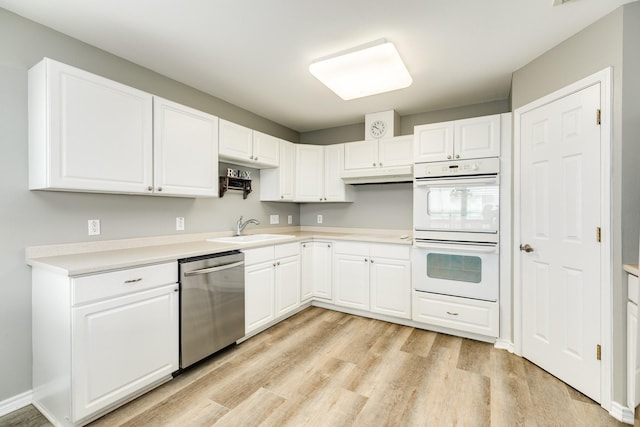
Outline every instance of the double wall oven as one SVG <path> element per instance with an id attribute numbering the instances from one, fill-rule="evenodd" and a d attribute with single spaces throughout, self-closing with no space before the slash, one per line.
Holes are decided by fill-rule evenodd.
<path id="1" fill-rule="evenodd" d="M 463 161 L 417 163 L 414 169 L 414 222 L 413 279 L 414 288 L 419 291 L 497 302 L 499 293 L 499 213 L 500 207 L 499 158 L 483 158 Z"/>

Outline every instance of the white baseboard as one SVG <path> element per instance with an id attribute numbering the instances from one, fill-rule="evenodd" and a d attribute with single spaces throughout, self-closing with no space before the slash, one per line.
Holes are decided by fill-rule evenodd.
<path id="1" fill-rule="evenodd" d="M 514 353 L 514 343 L 506 339 L 498 338 L 495 343 L 494 347 L 497 349 L 501 349 L 506 350 L 511 353 Z"/>
<path id="2" fill-rule="evenodd" d="M 616 402 L 611 402 L 611 408 L 609 412 L 611 416 L 622 422 L 627 424 L 634 425 L 634 409 L 632 409 Z"/>
<path id="3" fill-rule="evenodd" d="M 20 394 L 0 402 L 0 416 L 2 416 L 21 408 L 26 406 L 32 403 L 33 398 L 31 389 L 28 391 Z"/>

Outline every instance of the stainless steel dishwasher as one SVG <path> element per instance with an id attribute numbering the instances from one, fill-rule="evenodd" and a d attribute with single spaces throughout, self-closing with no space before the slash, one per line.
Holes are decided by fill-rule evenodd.
<path id="1" fill-rule="evenodd" d="M 188 258 L 179 260 L 180 294 L 180 368 L 184 369 L 234 342 L 245 335 L 244 296 L 244 254 L 239 251 L 232 251 L 217 254 Z"/>

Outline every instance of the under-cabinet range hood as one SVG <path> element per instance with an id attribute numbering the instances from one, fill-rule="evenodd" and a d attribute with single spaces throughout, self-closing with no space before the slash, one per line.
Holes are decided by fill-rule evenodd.
<path id="1" fill-rule="evenodd" d="M 362 169 L 356 169 L 344 170 L 342 173 L 342 178 L 345 183 L 350 184 L 388 183 L 395 182 L 411 182 L 413 179 L 413 165 L 402 165 L 404 166 L 381 167 Z"/>

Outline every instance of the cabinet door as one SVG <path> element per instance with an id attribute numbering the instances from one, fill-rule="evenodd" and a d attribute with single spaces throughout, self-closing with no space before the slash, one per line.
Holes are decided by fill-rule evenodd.
<path id="1" fill-rule="evenodd" d="M 411 165 L 414 163 L 413 158 L 413 135 L 408 135 L 389 139 L 383 139 L 379 141 L 379 166 L 396 166 Z"/>
<path id="2" fill-rule="evenodd" d="M 72 353 L 74 358 L 72 365 L 73 391 L 72 395 L 73 421 L 81 420 L 159 380 L 178 369 L 178 284 L 173 284 L 159 288 L 110 299 L 72 309 Z"/>
<path id="3" fill-rule="evenodd" d="M 454 133 L 455 136 L 454 149 L 455 158 L 468 159 L 474 158 L 497 157 L 500 155 L 500 114 L 490 116 L 480 117 L 456 121 Z"/>
<path id="4" fill-rule="evenodd" d="M 335 255 L 334 262 L 334 280 L 335 298 L 334 303 L 337 305 L 365 310 L 369 310 L 370 305 L 369 300 L 369 262 L 368 255 L 360 255 L 344 254 L 340 253 Z"/>
<path id="5" fill-rule="evenodd" d="M 344 160 L 344 144 L 329 145 L 324 147 L 324 201 L 331 201 L 336 202 L 349 201 L 351 197 L 351 191 L 342 179 L 342 175 Z"/>
<path id="6" fill-rule="evenodd" d="M 295 194 L 294 200 L 302 202 L 321 202 L 324 197 L 323 193 L 324 177 L 324 146 L 301 144 L 295 144 L 296 175 Z"/>
<path id="7" fill-rule="evenodd" d="M 408 319 L 411 319 L 411 269 L 409 260 L 404 260 L 375 257 L 370 259 L 371 311 L 377 313 Z"/>
<path id="8" fill-rule="evenodd" d="M 332 300 L 332 282 L 333 278 L 332 273 L 332 267 L 333 263 L 332 256 L 332 244 L 329 242 L 314 242 L 314 266 L 315 264 L 313 287 L 313 295 L 314 297 Z"/>
<path id="9" fill-rule="evenodd" d="M 300 296 L 301 302 L 305 302 L 313 297 L 314 285 L 317 267 L 315 257 L 315 242 L 301 242 L 300 261 L 300 270 L 301 274 L 300 285 Z"/>
<path id="10" fill-rule="evenodd" d="M 152 95 L 73 67 L 46 58 L 29 71 L 29 159 L 30 189 L 45 189 L 125 193 L 148 193 L 152 182 Z"/>
<path id="11" fill-rule="evenodd" d="M 640 394 L 638 391 L 640 384 L 640 362 L 637 357 L 638 351 L 638 340 L 637 336 L 638 330 L 638 306 L 632 302 L 628 301 L 627 304 L 627 406 L 634 409 L 640 402 Z"/>
<path id="12" fill-rule="evenodd" d="M 453 122 L 438 123 L 418 126 L 414 127 L 414 159 L 415 163 L 422 162 L 449 160 L 453 158 L 454 138 L 454 126 Z"/>
<path id="13" fill-rule="evenodd" d="M 163 195 L 218 197 L 218 118 L 208 114 L 173 102 L 155 97 L 154 102 L 154 192 Z"/>
<path id="14" fill-rule="evenodd" d="M 280 155 L 279 166 L 276 168 L 266 168 L 260 170 L 260 201 L 293 201 L 294 193 L 295 165 L 294 144 L 280 139 Z"/>
<path id="15" fill-rule="evenodd" d="M 364 141 L 351 142 L 344 144 L 344 168 L 348 170 L 351 169 L 365 169 L 374 167 L 378 167 L 378 140 L 368 140 Z"/>
<path id="16" fill-rule="evenodd" d="M 253 144 L 253 131 L 243 126 L 221 119 L 219 121 L 219 155 L 221 160 L 237 160 L 243 162 L 249 162 L 253 160 L 253 154 L 252 150 Z"/>
<path id="17" fill-rule="evenodd" d="M 245 333 L 248 333 L 270 322 L 275 318 L 274 311 L 274 276 L 275 261 L 270 261 L 245 267 Z"/>
<path id="18" fill-rule="evenodd" d="M 276 317 L 287 313 L 297 308 L 300 304 L 300 264 L 299 257 L 297 255 L 276 260 L 275 296 L 276 300 Z"/>
<path id="19" fill-rule="evenodd" d="M 264 166 L 277 167 L 280 159 L 279 156 L 280 140 L 277 138 L 257 131 L 253 131 L 253 161 Z"/>

